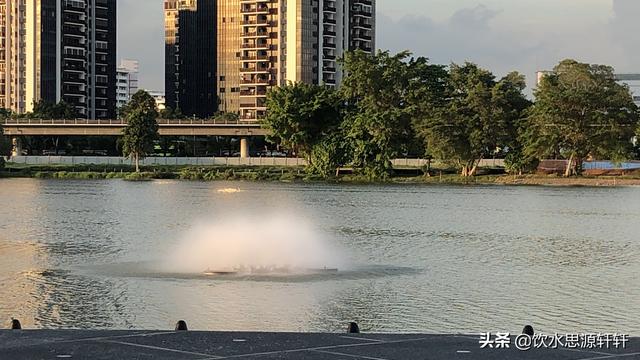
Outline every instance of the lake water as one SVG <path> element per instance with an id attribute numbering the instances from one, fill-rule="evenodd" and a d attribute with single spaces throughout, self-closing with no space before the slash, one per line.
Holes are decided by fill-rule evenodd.
<path id="1" fill-rule="evenodd" d="M 191 328 L 207 330 L 343 331 L 349 321 L 357 321 L 365 332 L 451 332 L 518 331 L 527 323 L 544 332 L 622 332 L 640 336 L 640 188 L 462 187 L 406 185 L 386 186 L 218 182 L 211 183 L 164 181 L 136 183 L 120 181 L 59 181 L 24 179 L 0 179 L 0 321 L 18 318 L 30 328 L 171 329 L 177 319 L 185 319 Z M 251 265 L 252 258 L 269 261 L 279 257 L 321 270 L 312 273 L 268 274 L 246 272 L 241 274 L 207 275 L 202 272 L 229 269 L 236 258 L 239 266 Z M 338 272 L 324 271 L 323 264 L 339 267 Z"/>

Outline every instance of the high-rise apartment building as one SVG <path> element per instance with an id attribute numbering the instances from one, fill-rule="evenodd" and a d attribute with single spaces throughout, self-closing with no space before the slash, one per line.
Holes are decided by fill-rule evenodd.
<path id="1" fill-rule="evenodd" d="M 35 102 L 40 101 L 51 103 L 65 101 L 74 107 L 80 118 L 107 118 L 115 116 L 116 100 L 116 0 L 0 0 L 0 10 L 4 14 L 0 19 L 4 41 L 0 45 L 0 74 L 0 95 L 3 99 L 1 105 L 19 113 L 31 111 Z"/>
<path id="2" fill-rule="evenodd" d="M 347 16 L 349 20 L 349 37 L 348 42 L 350 50 L 360 49 L 364 51 L 371 52 L 375 51 L 375 0 L 344 0 L 349 2 L 347 9 L 348 13 Z"/>
<path id="3" fill-rule="evenodd" d="M 9 0 L 0 0 L 0 108 L 11 109 L 15 111 L 19 111 L 25 107 L 23 96 L 25 88 L 24 77 L 20 75 L 24 68 L 25 62 L 24 43 L 25 37 L 16 35 L 24 30 L 22 25 L 25 20 L 25 7 L 23 3 L 19 1 Z"/>
<path id="4" fill-rule="evenodd" d="M 220 45 L 218 56 L 219 102 L 222 111 L 239 113 L 242 120 L 256 121 L 264 116 L 266 109 L 266 93 L 270 87 L 293 82 L 302 82 L 332 86 L 340 85 L 343 74 L 337 62 L 345 51 L 358 49 L 373 53 L 375 46 L 375 0 L 222 0 L 220 7 L 226 9 L 218 15 L 218 41 Z"/>
<path id="5" fill-rule="evenodd" d="M 220 111 L 237 113 L 243 121 L 257 121 L 266 114 L 266 93 L 270 87 L 283 85 L 290 81 L 339 86 L 343 76 L 338 61 L 345 51 L 358 49 L 369 52 L 375 51 L 375 0 L 218 0 L 215 19 L 216 53 L 216 66 L 213 79 L 206 78 L 208 86 L 216 86 L 217 98 L 213 104 L 217 105 Z M 176 15 L 180 0 L 165 0 L 165 24 L 167 28 L 167 102 L 170 107 L 173 102 L 170 92 L 180 93 L 180 87 L 194 87 L 185 79 L 172 74 L 185 70 L 185 61 L 180 60 L 181 53 L 188 51 L 184 39 L 187 34 L 180 29 L 180 17 Z M 198 2 L 204 0 L 182 0 L 187 12 L 198 12 Z M 201 42 L 194 42 L 193 46 L 206 46 Z"/>
<path id="6" fill-rule="evenodd" d="M 122 60 L 116 71 L 116 107 L 119 109 L 130 101 L 132 97 L 138 90 L 139 61 L 134 60 L 130 60 Z"/>

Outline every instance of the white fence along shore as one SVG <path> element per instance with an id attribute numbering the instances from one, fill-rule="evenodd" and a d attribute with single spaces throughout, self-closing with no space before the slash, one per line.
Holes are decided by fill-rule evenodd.
<path id="1" fill-rule="evenodd" d="M 194 166 L 306 166 L 306 160 L 301 158 L 269 157 L 253 157 L 249 158 L 231 157 L 148 157 L 141 161 L 141 165 Z M 11 163 L 33 165 L 53 165 L 57 164 L 64 165 L 131 165 L 132 161 L 128 158 L 99 156 L 18 156 L 7 159 Z M 427 166 L 429 161 L 425 159 L 396 159 L 392 161 L 394 167 L 400 168 L 404 167 L 409 168 L 421 168 Z M 480 166 L 485 167 L 504 167 L 504 160 L 498 160 L 488 159 L 481 162 Z"/>

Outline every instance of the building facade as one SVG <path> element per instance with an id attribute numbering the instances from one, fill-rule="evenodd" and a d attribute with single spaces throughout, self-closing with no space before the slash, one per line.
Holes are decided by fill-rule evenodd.
<path id="1" fill-rule="evenodd" d="M 164 14 L 165 36 L 165 88 L 167 104 L 174 109 L 179 108 L 178 90 L 180 86 L 179 46 L 178 42 L 179 38 L 179 13 L 187 11 L 197 11 L 196 0 L 164 0 Z"/>
<path id="2" fill-rule="evenodd" d="M 139 62 L 135 60 L 122 60 L 116 71 L 116 107 L 119 109 L 130 101 L 132 97 L 138 90 Z"/>
<path id="3" fill-rule="evenodd" d="M 25 107 L 24 98 L 24 92 L 26 88 L 24 81 L 24 76 L 19 75 L 24 69 L 26 64 L 25 53 L 25 37 L 15 35 L 23 31 L 26 13 L 25 12 L 25 5 L 21 1 L 7 0 L 0 0 L 0 108 L 10 109 L 19 112 L 23 112 Z"/>
<path id="4" fill-rule="evenodd" d="M 339 85 L 343 76 L 338 61 L 345 51 L 357 49 L 373 53 L 375 49 L 375 2 L 371 0 L 241 0 L 223 0 L 221 7 L 226 10 L 218 15 L 218 31 L 220 50 L 218 57 L 218 70 L 220 110 L 239 114 L 241 120 L 252 122 L 263 118 L 266 112 L 266 93 L 270 87 L 284 85 L 289 82 L 301 82 L 331 86 Z"/>
<path id="5" fill-rule="evenodd" d="M 208 81 L 207 86 L 215 85 L 215 100 L 216 110 L 238 114 L 242 121 L 253 122 L 263 118 L 266 112 L 266 95 L 269 88 L 291 82 L 301 82 L 331 86 L 339 85 L 343 76 L 338 61 L 345 51 L 357 49 L 373 53 L 375 49 L 375 0 L 218 0 L 217 5 L 214 32 L 216 39 L 214 79 L 209 78 L 207 72 L 197 69 L 193 72 L 188 71 L 187 61 L 181 59 L 183 53 L 194 50 L 189 49 L 184 38 L 186 33 L 180 29 L 182 20 L 179 0 L 165 0 L 165 22 L 167 37 L 167 105 L 172 106 L 181 102 L 171 98 L 174 92 L 179 97 L 181 87 L 195 89 L 190 81 L 184 78 L 181 73 L 199 74 L 200 78 Z M 183 0 L 187 13 L 200 12 L 198 0 Z M 195 42 L 193 46 L 203 46 L 203 42 Z M 180 104 L 182 112 L 186 115 L 190 115 Z"/>
<path id="6" fill-rule="evenodd" d="M 180 109 L 180 112 L 188 116 L 194 116 L 204 118 L 212 116 L 217 112 L 216 81 L 216 53 L 217 43 L 216 28 L 217 0 L 165 0 L 165 29 L 166 39 L 165 58 L 166 70 L 165 85 L 167 106 L 173 109 Z"/>
<path id="7" fill-rule="evenodd" d="M 0 47 L 0 58 L 6 59 L 0 67 L 0 78 L 4 79 L 1 91 L 5 107 L 19 113 L 32 111 L 35 102 L 42 101 L 49 103 L 64 101 L 72 105 L 80 118 L 109 118 L 115 116 L 116 100 L 116 0 L 0 0 L 0 8 L 5 15 L 0 20 L 5 40 Z"/>

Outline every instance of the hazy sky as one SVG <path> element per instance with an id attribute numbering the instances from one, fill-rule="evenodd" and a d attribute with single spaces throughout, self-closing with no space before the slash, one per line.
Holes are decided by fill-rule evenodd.
<path id="1" fill-rule="evenodd" d="M 531 82 L 537 69 L 548 69 L 564 58 L 571 57 L 582 61 L 610 64 L 619 72 L 640 72 L 640 43 L 637 39 L 640 29 L 640 0 L 378 0 L 378 26 L 377 30 L 378 48 L 396 51 L 408 49 L 418 55 L 430 57 L 433 62 L 447 64 L 451 62 L 473 61 L 501 75 L 514 69 L 524 73 Z M 118 24 L 119 58 L 131 58 L 140 60 L 141 73 L 140 82 L 142 87 L 160 91 L 164 86 L 164 52 L 162 0 L 118 0 Z"/>

